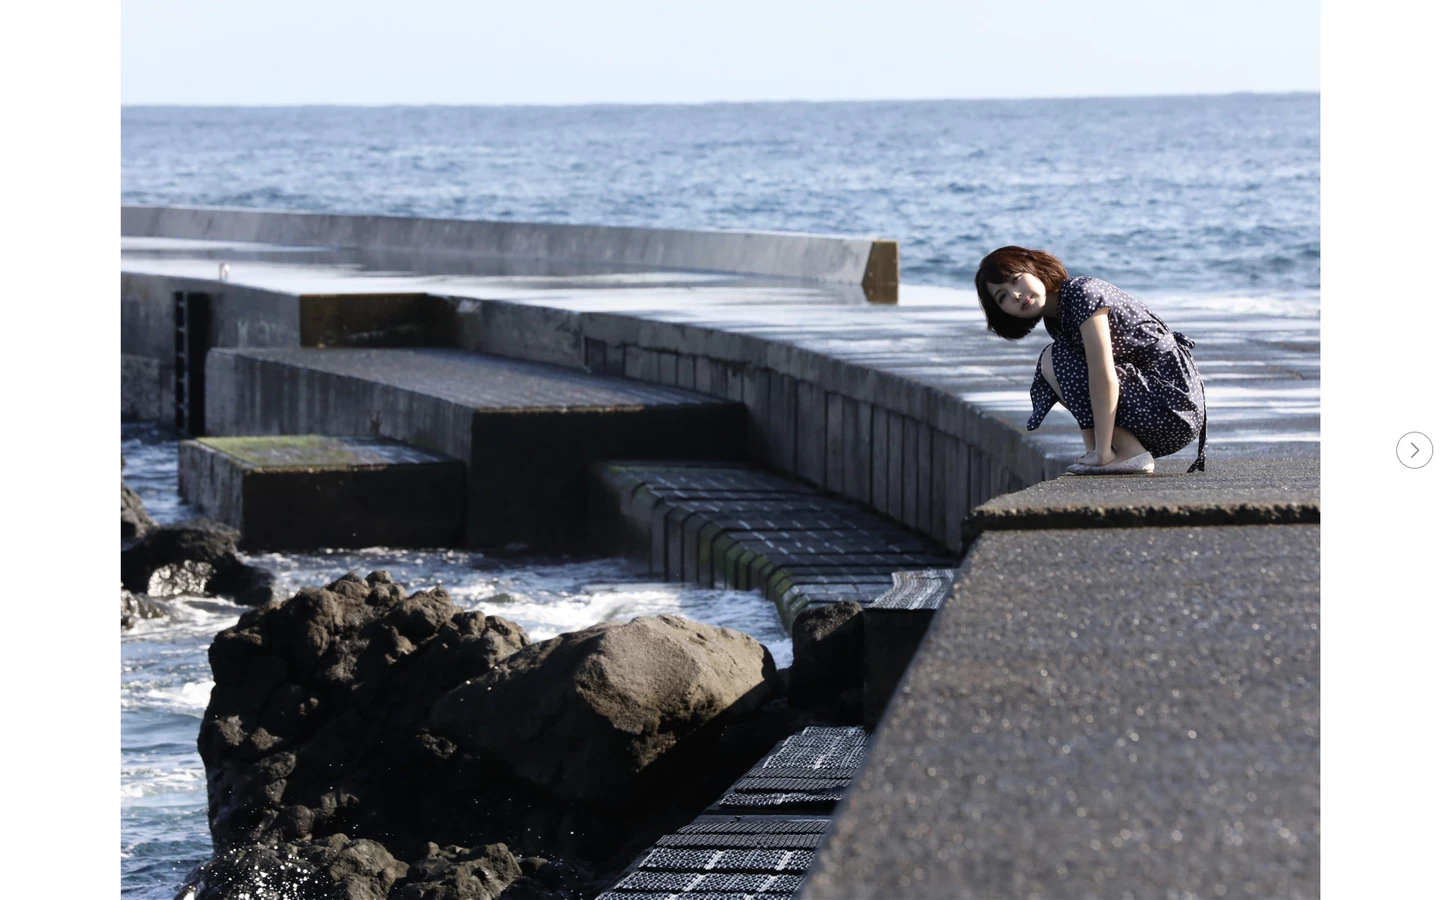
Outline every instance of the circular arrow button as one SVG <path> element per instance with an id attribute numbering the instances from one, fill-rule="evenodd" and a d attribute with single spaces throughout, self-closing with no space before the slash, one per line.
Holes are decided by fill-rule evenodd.
<path id="1" fill-rule="evenodd" d="M 1417 469 L 1427 465 L 1433 456 L 1433 444 L 1427 436 L 1420 432 L 1409 432 L 1402 436 L 1397 444 L 1396 453 L 1400 462 L 1408 468 Z"/>

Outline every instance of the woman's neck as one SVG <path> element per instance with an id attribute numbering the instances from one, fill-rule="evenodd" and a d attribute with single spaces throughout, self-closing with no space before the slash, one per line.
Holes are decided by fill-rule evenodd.
<path id="1" fill-rule="evenodd" d="M 1047 290 L 1045 304 L 1042 310 L 1042 317 L 1049 318 L 1054 318 L 1059 316 L 1060 312 L 1060 288 L 1058 288 L 1053 292 Z"/>

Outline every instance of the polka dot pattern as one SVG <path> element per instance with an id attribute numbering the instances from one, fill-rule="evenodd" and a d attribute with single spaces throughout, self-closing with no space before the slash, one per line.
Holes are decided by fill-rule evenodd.
<path id="1" fill-rule="evenodd" d="M 1079 327 L 1100 309 L 1107 308 L 1113 355 L 1119 385 L 1116 424 L 1130 430 L 1155 458 L 1174 454 L 1200 436 L 1200 454 L 1195 467 L 1203 471 L 1206 411 L 1203 385 L 1190 351 L 1194 344 L 1181 333 L 1170 331 L 1163 321 L 1136 299 L 1103 280 L 1083 275 L 1061 283 L 1059 316 L 1043 320 L 1054 341 L 1048 348 L 1062 396 L 1057 396 L 1041 371 L 1039 360 L 1030 394 L 1034 408 L 1026 429 L 1035 431 L 1057 401 L 1065 405 L 1082 429 L 1094 428 L 1088 381 L 1088 368 Z"/>

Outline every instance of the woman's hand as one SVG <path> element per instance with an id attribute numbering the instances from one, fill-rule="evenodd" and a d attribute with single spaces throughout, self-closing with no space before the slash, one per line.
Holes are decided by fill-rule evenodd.
<path id="1" fill-rule="evenodd" d="M 1115 461 L 1115 454 L 1112 448 L 1103 448 L 1098 447 L 1077 460 L 1081 465 L 1100 466 L 1108 465 Z"/>

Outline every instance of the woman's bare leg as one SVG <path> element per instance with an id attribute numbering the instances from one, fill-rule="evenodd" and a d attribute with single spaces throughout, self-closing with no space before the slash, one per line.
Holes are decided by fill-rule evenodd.
<path id="1" fill-rule="evenodd" d="M 1124 427 L 1117 425 L 1113 429 L 1112 447 L 1118 460 L 1127 460 L 1146 452 L 1146 449 L 1134 434 Z M 1054 372 L 1051 349 L 1053 344 L 1046 347 L 1042 352 L 1040 363 L 1041 372 L 1064 406 L 1063 395 Z M 1095 449 L 1094 429 L 1080 429 L 1087 455 Z"/>
<path id="2" fill-rule="evenodd" d="M 1063 394 L 1054 371 L 1051 349 L 1054 344 L 1050 344 L 1042 352 L 1040 366 L 1042 374 L 1057 396 L 1061 398 L 1060 403 L 1064 405 Z M 1079 429 L 1087 454 L 1094 450 L 1095 442 L 1093 429 Z M 1117 427 L 1116 435 L 1122 430 Z"/>

